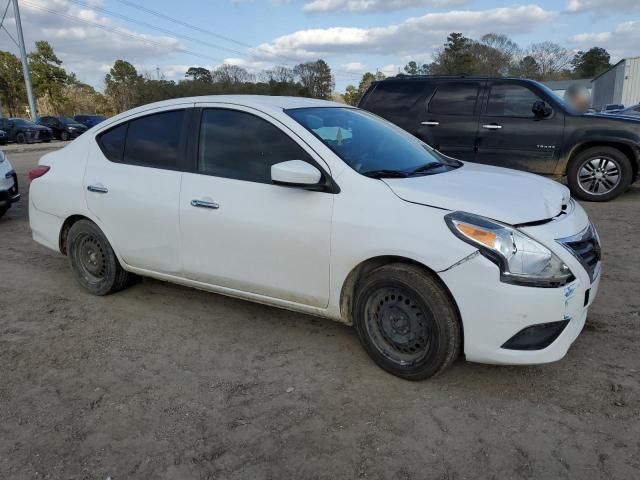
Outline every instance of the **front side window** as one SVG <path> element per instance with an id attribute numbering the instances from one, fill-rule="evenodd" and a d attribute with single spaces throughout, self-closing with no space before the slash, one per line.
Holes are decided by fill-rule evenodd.
<path id="1" fill-rule="evenodd" d="M 477 101 L 480 84 L 469 82 L 457 82 L 455 83 L 447 83 L 439 85 L 428 106 L 428 112 L 438 114 L 463 115 L 474 115 Z"/>
<path id="2" fill-rule="evenodd" d="M 286 113 L 317 137 L 353 169 L 364 175 L 379 177 L 392 176 L 408 176 L 414 174 L 438 173 L 460 165 L 456 162 L 449 161 L 413 136 L 390 123 L 362 110 L 340 107 L 312 107 L 286 110 Z"/>
<path id="3" fill-rule="evenodd" d="M 271 183 L 271 166 L 278 163 L 291 160 L 311 161 L 310 156 L 292 139 L 277 127 L 263 119 L 249 113 L 226 109 L 205 109 L 202 114 L 199 143 L 198 164 L 198 172 L 210 175 L 240 180 L 262 183 Z"/>
<path id="4" fill-rule="evenodd" d="M 532 110 L 534 102 L 541 100 L 536 94 L 524 86 L 511 84 L 495 84 L 491 87 L 486 114 L 490 116 L 521 117 L 529 117 L 533 118 L 535 116 Z"/>
<path id="5" fill-rule="evenodd" d="M 122 162 L 127 131 L 128 123 L 123 123 L 101 134 L 98 139 L 98 143 L 103 153 L 107 159 L 113 162 Z"/>

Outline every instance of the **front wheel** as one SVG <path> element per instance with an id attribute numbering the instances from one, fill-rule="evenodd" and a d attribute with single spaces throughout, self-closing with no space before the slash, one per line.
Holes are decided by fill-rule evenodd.
<path id="1" fill-rule="evenodd" d="M 432 275 L 414 266 L 402 264 L 393 264 L 381 267 L 368 274 L 357 286 L 354 307 L 354 324 L 360 340 L 366 351 L 381 368 L 399 377 L 411 380 L 420 380 L 436 375 L 450 366 L 459 354 L 461 342 L 461 330 L 456 308 L 446 291 Z"/>
<path id="2" fill-rule="evenodd" d="M 124 270 L 121 266 L 107 239 L 101 230 L 93 222 L 86 220 L 80 220 L 72 225 L 68 232 L 67 243 L 67 253 L 70 265 L 79 284 L 92 294 L 100 296 L 116 292 L 125 288 L 131 283 L 132 275 Z"/>
<path id="3" fill-rule="evenodd" d="M 15 138 L 16 143 L 20 144 L 24 144 L 26 142 L 26 138 L 25 134 L 21 132 L 22 133 L 18 133 Z"/>
<path id="4" fill-rule="evenodd" d="M 65 131 L 62 131 L 60 135 L 60 139 L 63 141 L 68 141 L 70 137 L 69 133 Z"/>
<path id="5" fill-rule="evenodd" d="M 626 155 L 617 149 L 605 146 L 589 148 L 572 159 L 567 170 L 567 180 L 573 195 L 578 198 L 587 201 L 602 202 L 612 200 L 627 190 L 632 180 L 633 172 L 631 163 Z"/>

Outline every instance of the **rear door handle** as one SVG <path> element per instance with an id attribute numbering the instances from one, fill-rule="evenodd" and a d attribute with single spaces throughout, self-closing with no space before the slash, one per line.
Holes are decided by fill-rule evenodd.
<path id="1" fill-rule="evenodd" d="M 87 188 L 88 191 L 95 193 L 99 193 L 104 194 L 108 193 L 108 188 L 103 186 L 104 185 L 89 185 Z"/>
<path id="2" fill-rule="evenodd" d="M 494 124 L 486 124 L 482 126 L 483 128 L 491 130 L 497 130 L 502 129 L 502 125 Z"/>
<path id="3" fill-rule="evenodd" d="M 425 121 L 420 123 L 422 124 L 420 125 L 431 126 L 437 126 L 441 123 L 437 121 Z"/>
<path id="4" fill-rule="evenodd" d="M 219 205 L 217 203 L 200 200 L 194 199 L 189 203 L 194 207 L 212 209 L 216 210 L 219 209 Z"/>

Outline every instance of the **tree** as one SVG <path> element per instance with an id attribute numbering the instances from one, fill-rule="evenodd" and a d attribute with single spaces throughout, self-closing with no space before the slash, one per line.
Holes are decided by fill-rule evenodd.
<path id="1" fill-rule="evenodd" d="M 202 67 L 190 67 L 185 74 L 185 78 L 190 78 L 194 81 L 199 81 L 208 83 L 212 83 L 213 80 L 211 72 L 207 69 Z"/>
<path id="2" fill-rule="evenodd" d="M 472 52 L 473 41 L 462 34 L 454 32 L 447 36 L 447 44 L 444 44 L 444 49 L 437 52 L 436 57 L 433 63 L 429 65 L 428 69 L 431 74 L 442 75 L 471 74 L 475 73 L 475 61 Z"/>
<path id="3" fill-rule="evenodd" d="M 539 80 L 541 77 L 540 71 L 540 67 L 535 59 L 531 56 L 527 55 L 520 60 L 513 68 L 511 73 L 514 75 L 536 80 Z"/>
<path id="4" fill-rule="evenodd" d="M 354 85 L 348 85 L 343 95 L 343 99 L 345 103 L 349 105 L 356 106 L 361 98 L 359 91 Z"/>
<path id="5" fill-rule="evenodd" d="M 143 79 L 132 64 L 124 60 L 119 59 L 115 61 L 114 65 L 105 77 L 105 81 L 106 87 L 105 92 L 111 101 L 116 114 L 129 109 L 137 104 L 139 93 L 139 87 Z"/>
<path id="6" fill-rule="evenodd" d="M 577 78 L 592 78 L 611 68 L 610 55 L 606 50 L 600 47 L 593 47 L 586 52 L 580 51 L 576 53 L 571 63 L 574 69 L 574 76 Z"/>
<path id="7" fill-rule="evenodd" d="M 420 66 L 413 60 L 407 64 L 404 68 L 405 73 L 409 75 L 418 75 L 423 74 L 425 75 L 429 73 L 429 67 L 426 63 Z"/>
<path id="8" fill-rule="evenodd" d="M 385 75 L 381 72 L 372 73 L 367 71 L 363 76 L 357 88 L 352 85 L 348 86 L 343 97 L 345 103 L 356 106 L 362 97 L 374 81 L 379 81 L 384 79 Z"/>
<path id="9" fill-rule="evenodd" d="M 21 63 L 19 59 L 10 52 L 0 51 L 0 99 L 4 108 L 8 111 L 8 116 L 22 116 L 24 111 L 23 107 L 27 102 Z"/>
<path id="10" fill-rule="evenodd" d="M 548 41 L 543 42 L 530 45 L 527 52 L 528 56 L 532 57 L 539 67 L 539 80 L 547 80 L 562 79 L 568 76 L 566 70 L 570 65 L 572 57 L 569 51 L 558 44 Z"/>
<path id="11" fill-rule="evenodd" d="M 473 56 L 475 65 L 473 69 L 475 73 L 496 76 L 501 76 L 508 75 L 512 67 L 513 62 L 520 49 L 517 44 L 504 34 L 489 33 L 482 36 L 480 42 L 475 42 L 471 45 L 470 50 Z"/>
<path id="12" fill-rule="evenodd" d="M 62 61 L 57 57 L 50 44 L 46 41 L 36 41 L 36 50 L 28 54 L 28 60 L 35 97 L 40 97 L 42 101 L 50 105 L 51 111 L 43 112 L 53 114 L 58 113 L 64 102 L 63 97 L 64 88 L 67 82 L 67 74 L 63 67 L 61 67 Z"/>
<path id="13" fill-rule="evenodd" d="M 295 79 L 295 74 L 293 69 L 283 66 L 275 66 L 275 68 L 264 71 L 261 76 L 263 80 L 267 83 L 294 83 Z"/>
<path id="14" fill-rule="evenodd" d="M 228 86 L 240 84 L 253 81 L 253 76 L 245 69 L 237 65 L 223 64 L 212 72 L 212 79 L 214 83 L 221 83 Z"/>
<path id="15" fill-rule="evenodd" d="M 333 79 L 330 68 L 324 60 L 320 59 L 314 62 L 309 62 L 297 65 L 294 69 L 294 73 L 298 77 L 307 96 L 314 98 L 326 99 L 330 99 L 334 85 Z"/>

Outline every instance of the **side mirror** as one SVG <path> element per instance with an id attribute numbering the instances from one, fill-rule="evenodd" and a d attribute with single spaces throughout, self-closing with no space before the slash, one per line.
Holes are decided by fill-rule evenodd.
<path id="1" fill-rule="evenodd" d="M 301 160 L 291 160 L 272 165 L 271 170 L 271 178 L 273 183 L 288 186 L 297 186 L 304 187 L 315 186 L 319 184 L 322 178 L 320 170 L 306 162 Z"/>
<path id="2" fill-rule="evenodd" d="M 553 111 L 544 101 L 539 100 L 534 102 L 532 108 L 532 112 L 536 117 L 543 118 L 549 117 Z"/>

